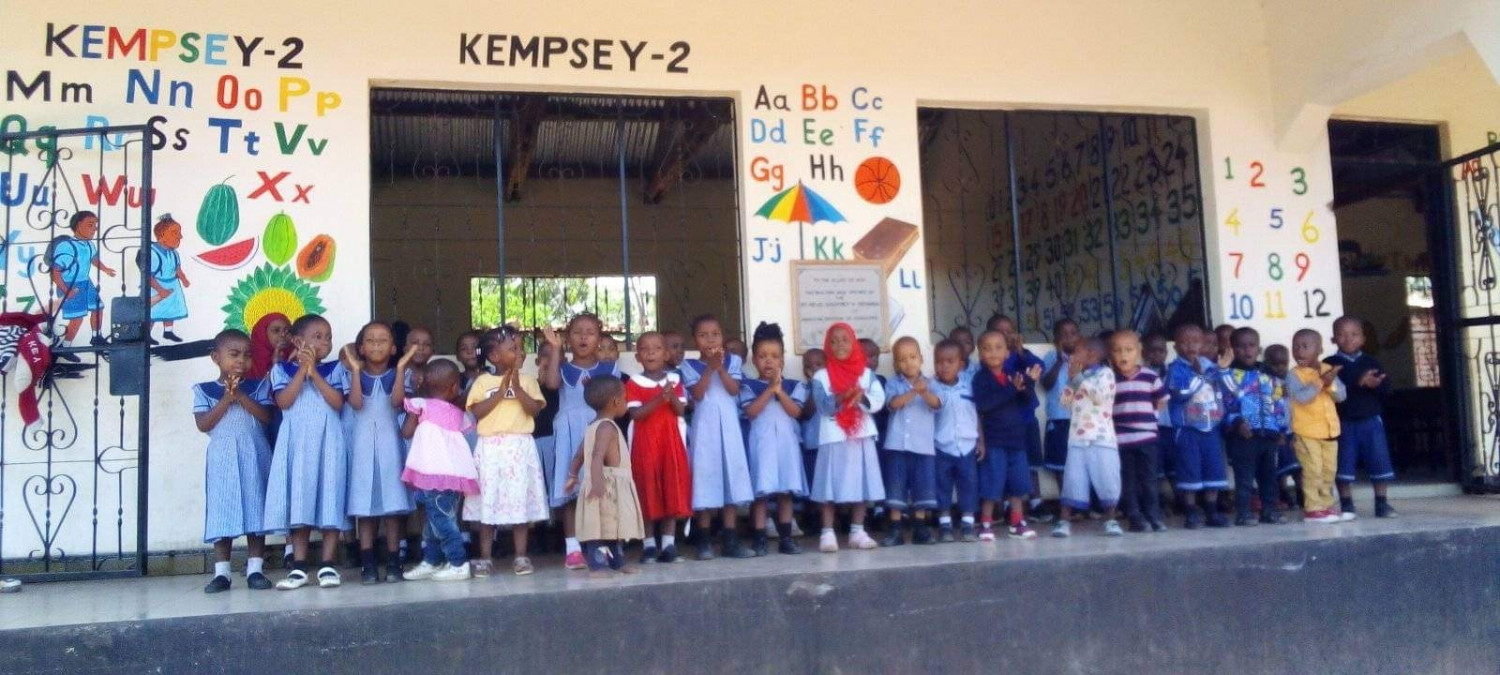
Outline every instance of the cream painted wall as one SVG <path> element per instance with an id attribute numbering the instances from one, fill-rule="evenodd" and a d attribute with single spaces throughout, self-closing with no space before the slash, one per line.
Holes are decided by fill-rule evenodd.
<path id="1" fill-rule="evenodd" d="M 235 239 L 257 235 L 267 219 L 284 208 L 304 234 L 327 233 L 339 242 L 335 273 L 319 287 L 338 335 L 346 339 L 369 314 L 368 89 L 385 85 L 493 89 L 716 94 L 734 97 L 739 128 L 740 203 L 749 319 L 789 322 L 787 264 L 752 261 L 755 237 L 778 238 L 790 248 L 789 227 L 753 215 L 776 191 L 751 175 L 754 167 L 782 165 L 788 183 L 800 178 L 840 209 L 846 223 L 808 227 L 809 255 L 816 236 L 834 236 L 847 247 L 883 217 L 921 224 L 916 125 L 917 105 L 1143 111 L 1190 115 L 1197 121 L 1212 309 L 1219 320 L 1253 303 L 1251 323 L 1262 328 L 1268 342 L 1284 341 L 1303 324 L 1325 329 L 1340 309 L 1326 139 L 1296 153 L 1277 149 L 1264 11 L 1260 2 L 974 3 L 947 11 L 890 0 L 859 4 L 768 2 L 719 10 L 689 10 L 673 2 L 593 3 L 584 10 L 541 3 L 476 4 L 446 0 L 351 11 L 338 4 L 268 2 L 209 5 L 148 0 L 127 5 L 8 3 L 0 8 L 0 63 L 28 78 L 45 69 L 57 79 L 92 84 L 92 104 L 11 97 L 0 103 L 0 113 L 23 115 L 29 125 L 82 126 L 95 114 L 123 124 L 162 114 L 165 128 L 187 130 L 188 148 L 158 155 L 158 206 L 188 222 L 207 188 L 232 175 L 245 222 Z M 201 536 L 203 438 L 189 424 L 188 384 L 213 375 L 206 359 L 159 364 L 152 398 L 151 545 L 155 548 L 196 547 Z M 616 43 L 611 70 L 460 64 L 461 32 L 646 40 L 662 61 L 644 57 L 633 73 Z M 151 34 L 173 43 L 155 62 L 47 56 L 48 22 L 165 31 Z M 188 339 L 205 339 L 221 326 L 227 291 L 249 268 L 222 273 L 189 264 L 191 317 L 180 326 Z M 893 273 L 888 290 L 905 314 L 895 333 L 928 336 L 927 290 L 902 285 L 901 279 L 927 277 L 920 241 Z M 156 68 L 197 88 L 192 108 L 126 102 L 126 74 L 131 67 Z M 222 40 L 222 67 L 179 61 L 176 34 L 217 32 L 265 38 L 246 68 L 233 39 Z M 902 190 L 886 204 L 866 204 L 851 185 L 857 165 L 872 155 L 888 158 L 902 172 Z M 290 172 L 287 182 L 316 185 L 307 204 L 248 197 L 259 185 L 255 172 Z M 214 101 L 214 86 L 228 75 L 265 93 L 258 111 L 221 109 Z M 305 136 L 328 141 L 321 153 L 277 151 L 275 123 L 306 124 Z M 1 555 L 25 555 L 34 546 L 12 515 Z M 331 106 L 319 113 L 314 94 L 292 98 L 278 111 L 277 87 L 301 85 L 300 77 Z M 809 167 L 814 155 L 829 155 L 846 172 L 842 179 L 815 179 Z M 836 109 L 801 110 L 803 85 L 837 98 Z M 222 154 L 210 116 L 244 120 Z M 1329 316 L 1304 320 L 1301 297 L 1323 289 Z M 755 142 L 756 125 L 786 122 L 787 144 Z M 275 68 L 292 36 L 305 41 L 296 71 Z M 666 72 L 675 40 L 690 44 L 685 73 Z M 23 513 L 12 471 L 4 485 L 6 514 Z M 80 518 L 74 514 L 57 546 L 77 551 Z M 790 111 L 756 107 L 762 85 L 769 96 L 786 95 Z M 260 155 L 248 154 L 240 131 L 254 131 L 261 139 Z M 189 231 L 184 258 L 208 247 Z M 1299 283 L 1292 261 L 1305 252 L 1309 270 Z M 85 34 L 81 27 L 64 39 L 76 53 Z M 1269 256 L 1281 258 L 1282 278 L 1274 281 Z M 804 124 L 812 125 L 814 145 L 802 143 Z M 1272 209 L 1280 209 L 1284 227 L 1272 229 Z M 830 129 L 829 145 L 820 145 L 820 129 Z"/>

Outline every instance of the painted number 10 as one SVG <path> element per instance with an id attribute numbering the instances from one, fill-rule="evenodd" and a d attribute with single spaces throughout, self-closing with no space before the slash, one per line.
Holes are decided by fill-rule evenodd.
<path id="1" fill-rule="evenodd" d="M 1248 320 L 1253 319 L 1255 310 L 1253 299 L 1247 294 L 1230 294 L 1230 320 Z"/>

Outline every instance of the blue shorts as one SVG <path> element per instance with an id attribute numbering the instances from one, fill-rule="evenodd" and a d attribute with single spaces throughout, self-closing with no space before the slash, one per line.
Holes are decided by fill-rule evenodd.
<path id="1" fill-rule="evenodd" d="M 1175 485 L 1178 490 L 1188 491 L 1224 489 L 1228 486 L 1222 437 L 1218 429 L 1208 432 L 1182 427 L 1175 432 L 1175 468 L 1176 472 Z"/>
<path id="2" fill-rule="evenodd" d="M 1029 466 L 1034 469 L 1044 468 L 1045 460 L 1041 429 L 1033 414 L 1029 419 L 1025 440 L 1027 457 Z"/>
<path id="3" fill-rule="evenodd" d="M 1158 467 L 1157 478 L 1175 479 L 1176 473 L 1175 467 L 1176 463 L 1175 434 L 1175 428 L 1168 426 L 1158 426 Z"/>
<path id="4" fill-rule="evenodd" d="M 65 298 L 62 304 L 61 313 L 62 318 L 68 320 L 84 318 L 92 312 L 102 310 L 102 303 L 98 290 L 90 279 L 85 278 L 74 281 L 70 286 L 65 287 L 77 292 L 71 297 Z M 61 297 L 66 295 L 63 290 L 59 289 L 57 294 Z"/>
<path id="5" fill-rule="evenodd" d="M 984 458 L 977 463 L 979 497 L 983 500 L 998 501 L 1003 498 L 1028 496 L 1033 492 L 1030 477 L 1030 470 L 1025 449 L 1001 447 L 988 449 Z"/>
<path id="6" fill-rule="evenodd" d="M 940 515 L 948 515 L 954 504 L 955 491 L 960 514 L 972 515 L 978 510 L 978 482 L 976 453 L 972 452 L 962 456 L 954 456 L 938 451 L 936 458 L 937 509 Z"/>
<path id="7" fill-rule="evenodd" d="M 1278 449 L 1277 476 L 1280 477 L 1301 471 L 1301 466 L 1296 455 L 1291 436 L 1287 436 L 1282 439 Z"/>
<path id="8" fill-rule="evenodd" d="M 1065 470 L 1068 451 L 1068 440 L 1070 429 L 1070 420 L 1048 420 L 1046 427 L 1043 467 L 1053 471 L 1060 472 Z"/>
<path id="9" fill-rule="evenodd" d="M 1338 440 L 1338 468 L 1336 478 L 1338 482 L 1348 483 L 1356 480 L 1357 469 L 1362 467 L 1373 483 L 1393 480 L 1395 475 L 1391 462 L 1388 444 L 1382 418 L 1376 416 L 1365 420 L 1342 421 L 1342 433 Z"/>
<path id="10" fill-rule="evenodd" d="M 923 510 L 935 508 L 937 504 L 935 457 L 906 451 L 886 450 L 887 466 L 885 476 L 886 502 L 887 508 Z"/>

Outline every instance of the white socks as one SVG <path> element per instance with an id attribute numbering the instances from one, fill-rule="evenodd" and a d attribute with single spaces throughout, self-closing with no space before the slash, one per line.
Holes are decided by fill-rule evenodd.
<path id="1" fill-rule="evenodd" d="M 850 530 L 850 535 L 852 536 L 858 534 L 864 533 L 865 529 L 863 524 L 852 524 Z"/>
<path id="2" fill-rule="evenodd" d="M 661 539 L 661 545 L 663 548 L 675 546 L 675 535 L 662 535 L 660 539 Z"/>
<path id="3" fill-rule="evenodd" d="M 215 576 L 221 576 L 227 578 L 229 578 L 231 574 L 231 563 L 227 561 L 214 563 L 214 572 Z"/>
<path id="4" fill-rule="evenodd" d="M 952 523 L 951 516 L 945 515 L 939 517 L 939 525 L 942 527 L 951 527 Z"/>
<path id="5" fill-rule="evenodd" d="M 578 539 L 575 537 L 567 537 L 565 540 L 565 549 L 567 554 L 577 553 L 581 553 L 581 546 Z"/>
<path id="6" fill-rule="evenodd" d="M 246 571 L 247 576 L 257 573 L 263 573 L 263 558 L 259 557 L 250 557 L 247 562 Z"/>
<path id="7" fill-rule="evenodd" d="M 971 514 L 966 514 L 961 517 L 961 521 L 965 524 L 969 525 L 973 525 L 975 522 L 975 517 Z"/>

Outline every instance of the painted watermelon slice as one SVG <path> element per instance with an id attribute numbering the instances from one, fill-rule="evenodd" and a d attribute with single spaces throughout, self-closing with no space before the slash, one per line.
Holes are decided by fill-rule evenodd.
<path id="1" fill-rule="evenodd" d="M 253 258 L 259 247 L 257 238 L 252 237 L 247 239 L 207 251 L 196 256 L 197 261 L 208 267 L 219 270 L 233 270 L 244 266 Z"/>

